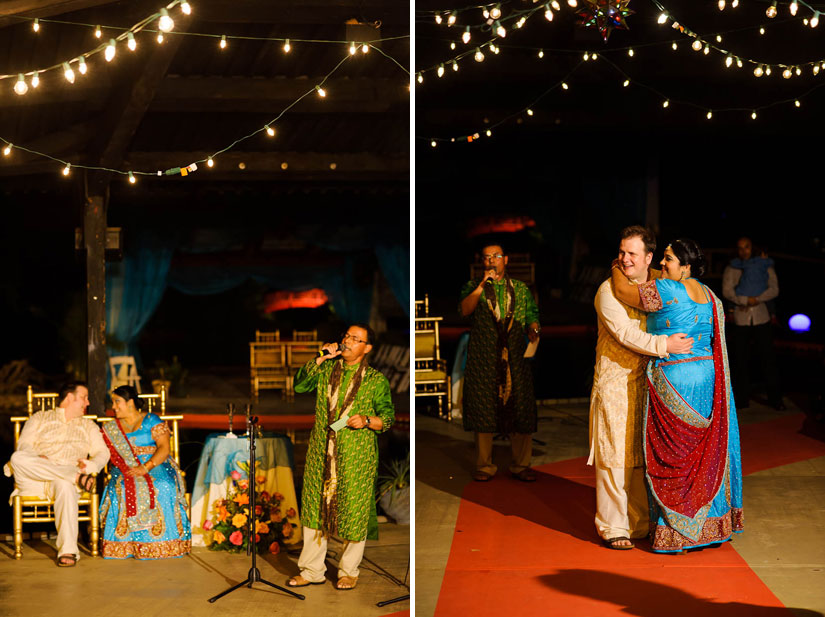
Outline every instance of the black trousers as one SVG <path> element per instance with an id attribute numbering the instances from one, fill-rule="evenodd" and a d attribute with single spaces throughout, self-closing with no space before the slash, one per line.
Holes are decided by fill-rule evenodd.
<path id="1" fill-rule="evenodd" d="M 759 366 L 763 383 L 767 394 L 769 405 L 776 406 L 782 403 L 782 398 L 776 359 L 770 322 L 762 325 L 748 326 L 739 326 L 731 324 L 730 331 L 732 342 L 731 368 L 732 372 L 732 387 L 737 408 L 743 408 L 749 406 L 752 385 L 754 385 L 752 367 L 755 363 Z"/>

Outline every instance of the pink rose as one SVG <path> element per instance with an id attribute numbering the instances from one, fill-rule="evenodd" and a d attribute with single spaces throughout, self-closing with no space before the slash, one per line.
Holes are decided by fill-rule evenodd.
<path id="1" fill-rule="evenodd" d="M 236 531 L 230 534 L 229 540 L 233 545 L 240 546 L 243 542 L 243 536 L 241 531 Z"/>
<path id="2" fill-rule="evenodd" d="M 288 509 L 286 514 L 288 518 L 294 518 L 298 515 L 295 509 L 291 507 L 291 508 Z"/>
<path id="3" fill-rule="evenodd" d="M 248 487 L 248 481 L 246 480 L 242 480 L 238 482 L 238 485 L 241 490 L 246 490 Z"/>
<path id="4" fill-rule="evenodd" d="M 269 501 L 270 500 L 270 496 L 268 492 L 264 491 L 260 493 L 259 497 L 261 501 L 265 503 Z"/>
<path id="5" fill-rule="evenodd" d="M 203 524 L 203 529 L 209 531 L 207 530 L 211 530 L 213 528 L 213 524 L 211 520 L 206 520 Z"/>
<path id="6" fill-rule="evenodd" d="M 240 472 L 236 470 L 233 470 L 230 474 L 233 480 L 237 481 L 241 479 L 242 476 Z"/>
<path id="7" fill-rule="evenodd" d="M 280 551 L 280 547 L 278 542 L 272 542 L 269 548 L 269 552 L 272 554 L 278 554 Z"/>

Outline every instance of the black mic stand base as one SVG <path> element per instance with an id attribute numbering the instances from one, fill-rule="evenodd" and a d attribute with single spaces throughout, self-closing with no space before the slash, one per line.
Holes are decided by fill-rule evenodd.
<path id="1" fill-rule="evenodd" d="M 377 603 L 376 606 L 381 607 L 401 601 L 410 599 L 410 594 L 406 594 L 399 597 Z"/>
<path id="2" fill-rule="evenodd" d="M 229 588 L 217 595 L 209 599 L 208 602 L 212 603 L 224 596 L 236 590 L 245 585 L 251 588 L 253 582 L 260 582 L 285 592 L 301 600 L 305 600 L 305 596 L 294 592 L 266 580 L 261 577 L 260 571 L 256 567 L 252 567 L 249 571 L 247 579 Z"/>

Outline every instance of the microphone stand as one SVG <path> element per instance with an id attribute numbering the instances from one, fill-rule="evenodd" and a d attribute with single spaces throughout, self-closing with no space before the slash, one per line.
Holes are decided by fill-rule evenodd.
<path id="1" fill-rule="evenodd" d="M 227 589 L 207 601 L 211 603 L 245 585 L 251 589 L 253 582 L 260 582 L 282 591 L 301 600 L 305 600 L 305 596 L 294 592 L 262 578 L 256 564 L 257 546 L 254 541 L 255 535 L 254 521 L 256 520 L 254 515 L 255 509 L 255 433 L 258 418 L 251 415 L 251 405 L 246 404 L 247 433 L 249 441 L 249 459 L 248 492 L 250 508 L 250 515 L 247 521 L 248 531 L 247 555 L 251 553 L 252 559 L 251 567 L 245 580 Z"/>

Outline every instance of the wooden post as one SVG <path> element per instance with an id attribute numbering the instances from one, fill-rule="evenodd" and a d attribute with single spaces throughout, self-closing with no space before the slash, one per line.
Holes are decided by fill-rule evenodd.
<path id="1" fill-rule="evenodd" d="M 102 195 L 87 195 L 85 196 L 84 209 L 83 233 L 86 258 L 87 340 L 87 382 L 89 387 L 90 405 L 88 412 L 94 415 L 102 415 L 105 407 L 107 359 L 105 331 L 106 327 L 105 278 L 105 256 L 107 199 Z"/>

